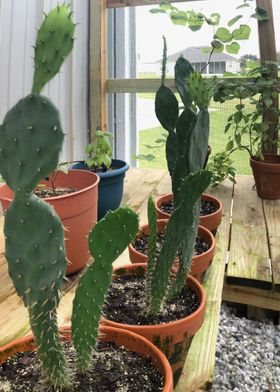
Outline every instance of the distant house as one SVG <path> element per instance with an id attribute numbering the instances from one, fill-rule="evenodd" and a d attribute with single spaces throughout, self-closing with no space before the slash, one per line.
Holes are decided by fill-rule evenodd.
<path id="1" fill-rule="evenodd" d="M 225 53 L 213 53 L 210 60 L 209 64 L 207 64 L 209 59 L 209 53 L 203 50 L 208 48 L 202 46 L 198 47 L 189 47 L 182 51 L 169 55 L 167 58 L 168 75 L 173 74 L 174 64 L 175 66 L 176 61 L 181 55 L 187 59 L 192 65 L 196 71 L 202 71 L 203 74 L 216 75 L 221 75 L 225 72 L 229 72 L 236 73 L 240 71 L 240 61 L 234 57 L 229 55 Z M 144 72 L 151 71 L 149 72 L 154 72 L 159 75 L 161 71 L 161 60 L 159 60 L 154 63 L 145 64 L 145 68 Z"/>

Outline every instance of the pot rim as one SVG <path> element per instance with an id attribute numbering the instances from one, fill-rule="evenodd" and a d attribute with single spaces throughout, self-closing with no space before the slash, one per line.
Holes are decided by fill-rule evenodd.
<path id="1" fill-rule="evenodd" d="M 147 346 L 148 346 L 151 351 L 155 353 L 155 359 L 158 360 L 159 359 L 162 365 L 163 369 L 164 384 L 163 388 L 163 392 L 173 390 L 173 382 L 172 371 L 169 363 L 166 357 L 154 344 L 144 337 L 134 332 L 124 329 L 113 326 L 107 325 L 102 325 L 100 322 L 99 331 L 104 334 L 113 333 L 117 333 L 130 336 L 132 338 L 140 340 Z M 0 347 L 0 352 L 6 350 L 12 349 L 12 347 L 19 345 L 35 344 L 34 335 L 31 333 L 23 337 L 18 338 Z M 62 341 L 66 341 L 70 338 L 71 332 L 71 326 L 64 326 L 59 328 L 59 333 L 60 331 Z M 12 356 L 16 353 L 14 352 L 10 355 Z M 19 350 L 15 351 L 19 353 Z"/>
<path id="2" fill-rule="evenodd" d="M 198 280 L 192 276 L 188 274 L 188 279 L 197 290 L 200 298 L 200 304 L 198 308 L 194 312 L 187 316 L 183 318 L 166 323 L 147 325 L 142 325 L 126 324 L 110 320 L 104 317 L 105 322 L 114 327 L 118 327 L 119 324 L 124 330 L 127 325 L 132 328 L 136 331 L 142 331 L 151 328 L 156 329 L 159 334 L 161 330 L 166 328 L 166 326 L 171 327 L 186 323 L 188 321 L 193 321 L 197 316 L 203 312 L 206 306 L 206 294 L 205 290 Z M 128 264 L 117 266 L 113 268 L 113 273 L 119 269 L 125 269 L 130 268 L 135 269 L 141 267 L 146 268 L 148 264 L 142 263 L 137 263 L 133 264 Z"/>
<path id="3" fill-rule="evenodd" d="M 274 167 L 275 169 L 275 166 L 279 167 L 280 165 L 280 155 L 278 154 L 273 154 L 265 153 L 263 154 L 265 158 L 269 159 L 269 157 L 276 158 L 277 161 L 273 162 L 268 162 L 264 159 L 265 160 L 260 160 L 260 159 L 254 156 L 250 157 L 250 165 L 256 167 Z"/>
<path id="4" fill-rule="evenodd" d="M 215 247 L 215 239 L 213 235 L 210 230 L 199 224 L 198 229 L 198 234 L 200 230 L 200 232 L 204 232 L 209 238 L 210 236 L 210 246 L 208 250 L 198 255 L 192 256 L 192 260 L 195 261 L 202 257 L 207 256 L 212 252 Z M 129 250 L 135 253 L 139 256 L 148 258 L 148 256 L 143 253 L 139 252 L 130 242 L 129 246 Z M 144 230 L 142 229 L 147 228 L 148 228 L 148 224 L 144 224 L 140 226 L 137 236 L 142 234 Z M 163 223 L 167 224 L 169 220 L 167 219 L 157 219 L 157 222 Z"/>
<path id="5" fill-rule="evenodd" d="M 100 177 L 95 174 L 95 173 L 87 171 L 86 173 L 90 173 L 93 177 L 95 177 L 94 183 L 86 187 L 77 190 L 77 191 L 63 195 L 54 196 L 43 198 L 43 200 L 51 200 L 49 201 L 65 199 L 84 193 L 98 185 L 100 181 Z M 0 195 L 0 199 L 3 200 L 11 202 L 14 199 L 11 197 L 1 197 Z M 70 175 L 71 171 L 70 169 L 67 174 L 62 171 L 57 171 L 60 173 L 64 174 L 65 176 Z M 82 172 L 83 172 L 83 174 L 79 174 L 84 176 L 85 170 L 78 170 L 78 169 L 75 171 Z M 3 183 L 3 184 L 0 188 L 5 187 L 10 187 L 5 183 Z M 39 183 L 43 181 L 42 179 Z M 11 191 L 14 193 L 13 189 Z M 55 173 L 57 172 L 56 170 Z"/>
<path id="6" fill-rule="evenodd" d="M 111 167 L 114 163 L 116 163 L 118 162 L 122 164 L 122 166 L 111 171 L 96 173 L 101 179 L 115 177 L 124 173 L 129 169 L 129 164 L 125 161 L 118 159 L 112 159 Z M 79 169 L 78 168 L 76 169 L 71 167 L 70 170 L 80 170 L 87 171 L 93 173 L 89 168 Z M 80 163 L 84 165 L 85 165 L 85 160 L 81 160 L 79 161 L 74 162 L 76 163 Z"/>
<path id="7" fill-rule="evenodd" d="M 200 214 L 199 219 L 208 218 L 208 217 L 211 218 L 212 216 L 220 214 L 222 210 L 222 202 L 217 198 L 216 197 L 206 193 L 202 193 L 201 198 L 201 200 L 206 200 L 208 199 L 219 208 L 214 212 L 210 214 L 205 215 L 201 215 Z M 173 199 L 173 194 L 172 192 L 163 195 L 158 198 L 156 204 L 156 209 L 162 213 L 171 216 L 170 214 L 161 210 L 160 207 L 161 204 L 159 204 L 162 198 L 166 197 L 167 198 Z"/>

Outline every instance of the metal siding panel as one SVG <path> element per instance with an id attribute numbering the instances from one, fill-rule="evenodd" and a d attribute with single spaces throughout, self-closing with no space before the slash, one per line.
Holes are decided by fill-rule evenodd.
<path id="1" fill-rule="evenodd" d="M 48 11 L 62 1 L 56 0 L 15 0 L 1 1 L 0 5 L 1 21 L 0 31 L 1 35 L 0 48 L 0 83 L 1 87 L 0 94 L 0 122 L 2 122 L 5 113 L 22 97 L 30 92 L 32 84 L 33 72 L 33 47 L 36 36 L 36 27 L 41 23 L 43 11 Z M 88 0 L 80 1 L 72 0 L 71 4 L 75 12 L 75 21 L 79 23 L 76 32 L 76 39 L 73 51 L 63 66 L 60 74 L 55 77 L 44 89 L 43 94 L 51 98 L 59 108 L 63 126 L 66 136 L 61 160 L 65 161 L 82 158 L 84 148 L 87 143 L 88 117 Z"/>

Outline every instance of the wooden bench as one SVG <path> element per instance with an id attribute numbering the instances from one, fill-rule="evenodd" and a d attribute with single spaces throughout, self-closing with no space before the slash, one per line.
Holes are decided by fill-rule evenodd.
<path id="1" fill-rule="evenodd" d="M 251 177 L 238 177 L 238 183 L 235 187 L 228 181 L 216 188 L 212 188 L 208 191 L 223 202 L 223 219 L 216 236 L 216 251 L 214 259 L 205 276 L 203 284 L 207 293 L 207 304 L 205 322 L 193 339 L 190 348 L 182 375 L 176 388 L 176 392 L 196 391 L 200 389 L 207 389 L 211 384 L 214 377 L 215 355 L 222 297 L 229 301 L 252 304 L 262 307 L 279 310 L 280 294 L 273 290 L 279 285 L 279 239 L 279 223 L 280 217 L 276 215 L 276 210 L 280 205 L 276 202 L 262 202 L 252 190 L 253 181 Z M 7 271 L 7 266 L 4 256 L 4 240 L 1 234 L 0 244 L 0 346 L 16 338 L 24 335 L 30 331 L 27 312 L 14 290 Z M 169 175 L 166 171 L 160 170 L 138 169 L 130 169 L 126 176 L 123 203 L 133 208 L 139 213 L 141 223 L 146 223 L 147 200 L 151 193 L 156 197 L 169 192 L 171 188 Z M 64 295 L 59 307 L 58 317 L 59 325 L 69 325 L 72 309 L 72 301 L 78 276 L 73 276 L 70 281 L 64 283 Z M 248 282 L 257 280 L 264 282 L 265 289 L 243 286 Z M 128 251 L 125 251 L 115 263 L 122 264 L 129 262 Z M 269 236 L 265 235 L 267 229 L 263 222 L 271 220 L 273 224 L 269 231 Z M 267 271 L 270 261 L 269 255 L 272 255 L 271 263 L 272 267 L 270 277 Z M 247 260 L 251 268 L 245 268 Z M 3 218 L 0 218 L 0 224 L 3 225 Z M 251 244 L 253 244 L 255 250 L 253 253 Z M 224 278 L 226 282 L 224 287 Z"/>

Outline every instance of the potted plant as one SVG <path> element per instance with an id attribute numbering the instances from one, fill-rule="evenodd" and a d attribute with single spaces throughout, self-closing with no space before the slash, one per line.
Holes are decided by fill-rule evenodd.
<path id="1" fill-rule="evenodd" d="M 95 174 L 88 172 L 61 172 L 46 173 L 47 181 L 42 175 L 39 190 L 43 191 L 42 186 L 51 190 L 50 194 L 40 196 L 45 197 L 47 202 L 52 205 L 62 220 L 65 230 L 67 257 L 69 261 L 67 267 L 68 274 L 78 271 L 85 266 L 89 259 L 89 255 L 86 237 L 93 225 L 97 220 L 97 196 L 99 177 Z M 8 146 L 3 137 L 0 142 L 1 154 L 1 160 L 3 168 L 3 177 L 7 183 L 0 188 L 0 200 L 4 211 L 6 211 L 13 198 L 15 189 L 15 183 L 26 170 L 30 170 L 37 165 L 38 175 L 44 170 L 40 159 L 44 152 L 40 140 L 36 146 L 33 135 L 37 132 L 34 124 L 38 120 L 37 116 L 44 115 L 43 109 L 37 105 L 37 113 L 33 112 L 28 123 L 24 121 L 25 137 L 30 143 L 30 149 L 24 150 L 24 156 L 27 160 L 34 149 L 35 150 L 30 158 L 28 167 L 24 167 L 23 161 L 19 157 L 20 146 L 16 134 L 12 143 Z M 68 25 L 64 26 L 65 30 L 65 38 L 61 37 L 57 42 L 57 49 L 53 48 L 55 35 L 49 36 L 49 31 L 53 29 L 53 18 L 45 18 L 38 32 L 35 48 L 34 66 L 35 70 L 33 79 L 32 94 L 39 94 L 45 85 L 59 70 L 63 62 L 73 47 L 75 26 L 70 15 Z M 22 101 L 15 109 L 8 113 L 1 128 L 3 134 L 10 132 L 10 122 L 15 121 L 13 117 L 15 110 L 20 113 L 25 107 L 27 101 Z M 8 150 L 16 158 L 8 168 L 4 160 Z M 8 182 L 8 169 L 13 166 L 14 176 Z M 61 129 L 60 120 L 58 124 L 53 126 L 54 135 Z M 49 156 L 49 161 L 53 161 L 53 156 Z M 59 146 L 55 152 L 59 155 Z M 58 169 L 54 165 L 52 171 Z M 31 103 L 34 96 L 30 96 Z M 50 143 L 53 141 L 50 136 Z M 64 135 L 60 136 L 63 140 Z"/>
<path id="2" fill-rule="evenodd" d="M 182 180 L 178 196 L 180 201 L 166 226 L 165 237 L 162 248 L 158 253 L 156 249 L 157 226 L 155 205 L 153 200 L 150 196 L 148 203 L 149 233 L 148 257 L 147 264 L 133 264 L 115 269 L 115 276 L 121 276 L 128 285 L 124 287 L 117 282 L 116 290 L 110 291 L 104 306 L 105 324 L 136 331 L 153 342 L 164 352 L 172 366 L 175 385 L 182 370 L 188 348 L 190 343 L 190 339 L 201 326 L 204 318 L 205 306 L 205 295 L 203 287 L 196 279 L 188 275 L 192 259 L 192 254 L 198 226 L 198 213 L 197 204 L 202 191 L 210 184 L 211 173 L 205 170 L 200 170 Z M 172 309 L 178 310 L 181 299 L 183 300 L 183 313 L 173 315 L 171 319 L 163 317 Z M 134 283 L 130 281 L 130 277 L 140 276 L 142 281 L 140 289 L 134 291 Z M 121 318 L 116 318 L 115 309 L 121 308 Z M 178 265 L 175 270 L 172 264 L 178 254 Z M 130 321 L 134 312 L 133 322 L 127 322 L 126 315 Z M 136 302 L 129 302 L 132 298 L 136 298 Z M 146 279 L 142 278 L 146 270 Z"/>
<path id="3" fill-rule="evenodd" d="M 22 99 L 6 114 L 4 121 L 0 128 L 1 151 L 0 160 L 0 172 L 16 195 L 6 213 L 4 226 L 6 255 L 9 273 L 17 292 L 28 309 L 30 324 L 34 337 L 13 343 L 0 349 L 0 357 L 1 363 L 17 350 L 33 350 L 36 343 L 37 355 L 41 361 L 43 377 L 48 381 L 45 390 L 49 390 L 51 384 L 55 390 L 73 389 L 73 372 L 64 352 L 57 325 L 57 309 L 61 295 L 61 288 L 66 269 L 66 257 L 63 228 L 59 217 L 51 206 L 34 194 L 34 190 L 40 181 L 56 168 L 64 134 L 61 127 L 58 110 L 49 99 L 41 95 L 36 87 L 33 92 Z M 126 207 L 110 213 L 96 225 L 89 235 L 88 243 L 93 260 L 79 281 L 73 302 L 72 325 L 71 335 L 75 349 L 78 372 L 84 374 L 90 367 L 92 350 L 96 342 L 101 311 L 105 295 L 111 281 L 113 261 L 121 254 L 138 230 L 138 216 Z M 69 7 L 61 4 L 47 14 L 38 34 L 42 45 L 49 47 L 50 57 L 55 56 L 73 43 L 69 32 L 73 26 Z M 172 379 L 167 374 L 170 370 L 163 356 L 148 343 L 131 334 L 127 338 L 114 329 L 101 329 L 105 341 L 116 341 L 117 345 L 125 344 L 129 348 L 146 356 L 152 356 L 154 362 L 165 379 L 164 391 L 172 392 Z M 45 71 L 40 75 L 36 75 L 38 68 L 35 67 L 35 79 L 41 87 L 53 76 L 48 76 L 42 84 L 41 78 L 45 77 Z M 51 50 L 53 41 L 56 49 Z M 66 337 L 69 341 L 69 330 Z M 74 390 L 81 390 L 79 386 Z"/>
<path id="4" fill-rule="evenodd" d="M 200 281 L 201 281 L 204 272 L 207 270 L 213 259 L 215 250 L 215 240 L 212 233 L 206 228 L 202 226 L 199 226 L 191 262 L 190 274 Z M 141 226 L 135 240 L 129 246 L 129 251 L 130 261 L 133 263 L 147 263 L 148 257 L 149 229 L 149 223 Z M 168 223 L 168 219 L 157 219 L 157 252 L 159 252 L 163 244 L 164 240 L 166 227 Z M 175 261 L 174 267 L 178 265 L 178 261 Z"/>
<path id="5" fill-rule="evenodd" d="M 180 187 L 180 178 L 178 173 L 182 172 L 182 178 L 198 169 L 202 169 L 207 161 L 208 151 L 209 125 L 209 114 L 208 109 L 209 103 L 212 97 L 216 80 L 212 78 L 208 79 L 202 77 L 200 73 L 194 71 L 190 63 L 182 57 L 177 60 L 175 66 L 175 77 L 176 87 L 181 99 L 183 106 L 181 113 L 179 113 L 179 104 L 175 95 L 169 88 L 164 85 L 166 70 L 166 42 L 164 38 L 164 46 L 162 68 L 162 84 L 157 92 L 155 102 L 155 109 L 156 115 L 163 128 L 167 130 L 168 134 L 166 141 L 166 156 L 168 168 L 172 182 L 172 194 L 162 196 L 157 202 L 157 215 L 159 219 L 168 218 L 177 204 L 177 194 Z M 202 195 L 202 201 L 199 208 L 206 212 L 211 205 L 211 211 L 208 220 L 214 218 L 215 220 L 207 225 L 208 230 L 215 231 L 221 220 L 222 210 L 222 206 L 220 201 L 215 199 L 214 204 L 212 201 L 214 197 Z M 166 204 L 169 211 L 162 211 L 161 204 Z"/>
<path id="6" fill-rule="evenodd" d="M 280 157 L 278 153 L 274 154 L 264 153 L 268 145 L 275 144 L 277 152 L 279 145 L 279 137 L 275 140 L 271 140 L 268 134 L 268 130 L 271 124 L 264 116 L 269 111 L 274 113 L 274 117 L 279 118 L 279 109 L 273 108 L 273 101 L 279 94 L 278 80 L 273 77 L 273 67 L 269 64 L 255 68 L 247 73 L 242 74 L 246 77 L 252 77 L 249 81 L 240 80 L 223 81 L 218 84 L 214 96 L 214 100 L 222 103 L 228 100 L 238 99 L 238 103 L 235 107 L 235 112 L 230 115 L 225 130 L 226 133 L 230 133 L 226 151 L 228 156 L 238 149 L 247 151 L 250 157 L 250 161 L 256 185 L 257 193 L 259 197 L 267 199 L 280 199 L 280 193 L 279 183 L 280 179 Z M 279 120 L 275 127 L 275 135 L 277 135 L 279 128 Z M 249 100 L 249 105 L 245 105 L 245 100 Z"/>
<path id="7" fill-rule="evenodd" d="M 87 160 L 74 163 L 71 167 L 71 169 L 78 169 L 87 170 L 96 173 L 100 178 L 98 193 L 98 219 L 101 219 L 105 215 L 108 210 L 115 210 L 120 206 L 123 194 L 125 173 L 129 167 L 127 163 L 121 160 L 111 158 L 112 154 L 111 144 L 109 140 L 113 135 L 109 132 L 97 130 L 95 134 L 95 142 L 88 144 L 85 151 L 88 156 Z"/>

